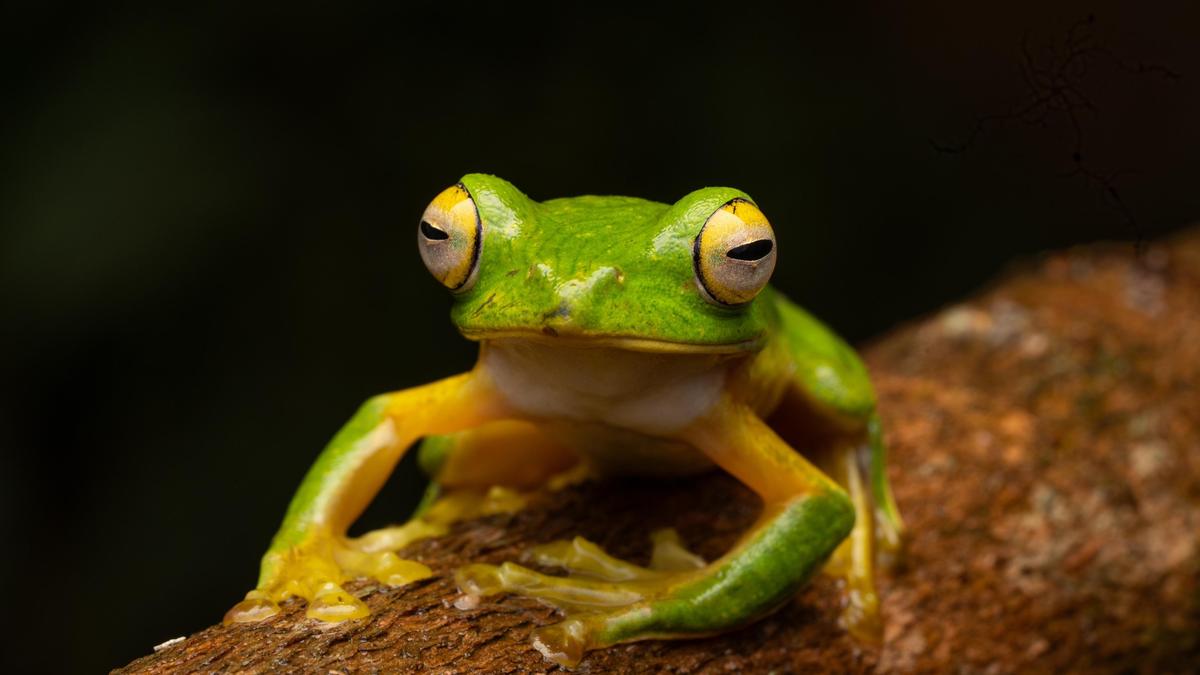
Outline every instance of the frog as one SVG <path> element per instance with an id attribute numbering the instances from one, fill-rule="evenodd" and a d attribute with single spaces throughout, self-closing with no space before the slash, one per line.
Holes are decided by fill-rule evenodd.
<path id="1" fill-rule="evenodd" d="M 534 630 L 531 644 L 553 663 L 573 668 L 591 651 L 640 640 L 698 638 L 742 627 L 784 606 L 819 572 L 838 579 L 843 600 L 838 622 L 863 644 L 882 639 L 877 571 L 895 564 L 903 551 L 904 525 L 887 477 L 887 450 L 872 381 L 862 360 L 844 340 L 769 284 L 779 254 L 775 231 L 756 202 L 738 188 L 699 188 L 671 204 L 630 197 L 592 195 L 535 201 L 500 177 L 472 172 L 436 196 L 419 219 L 416 236 L 421 261 L 452 299 L 451 320 L 462 336 L 480 345 L 474 368 L 442 380 L 369 398 L 321 452 L 296 492 L 261 564 L 258 585 L 225 615 L 226 623 L 257 622 L 280 613 L 280 601 L 299 597 L 310 619 L 331 623 L 364 618 L 370 609 L 343 585 L 358 576 L 399 587 L 433 575 L 425 564 L 398 556 L 409 543 L 440 534 L 463 518 L 520 510 L 527 495 L 589 479 L 614 480 L 629 474 L 670 479 L 718 469 L 729 474 L 761 500 L 760 516 L 725 554 L 708 561 L 692 551 L 673 528 L 653 532 L 649 565 L 622 560 L 582 537 L 533 545 L 520 562 L 468 563 L 454 571 L 462 609 L 503 594 L 534 598 L 557 608 L 560 620 Z M 409 522 L 351 537 L 347 533 L 406 453 L 414 448 L 431 481 L 419 508 Z"/>

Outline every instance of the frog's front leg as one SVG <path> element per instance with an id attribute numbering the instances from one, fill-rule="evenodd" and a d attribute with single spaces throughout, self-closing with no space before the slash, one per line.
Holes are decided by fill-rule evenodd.
<path id="1" fill-rule="evenodd" d="M 257 587 L 225 615 L 225 622 L 258 621 L 279 612 L 278 602 L 295 595 L 309 601 L 307 616 L 332 622 L 365 616 L 369 613 L 364 603 L 340 587 L 346 579 L 365 576 L 396 586 L 429 576 L 431 571 L 420 563 L 400 559 L 392 552 L 359 545 L 345 536 L 348 528 L 376 495 L 405 451 L 421 436 L 449 433 L 472 427 L 503 416 L 507 410 L 486 376 L 475 371 L 434 383 L 369 399 L 339 432 L 315 461 L 291 502 L 281 526 L 263 558 Z"/>
<path id="2" fill-rule="evenodd" d="M 551 561 L 582 573 L 580 579 L 544 575 L 507 562 L 504 566 L 473 565 L 460 571 L 459 584 L 469 595 L 509 592 L 536 597 L 557 606 L 566 613 L 566 621 L 536 631 L 533 644 L 549 658 L 566 667 L 577 663 L 587 650 L 640 639 L 691 637 L 728 630 L 760 617 L 786 602 L 820 567 L 851 530 L 856 515 L 845 491 L 776 435 L 750 408 L 726 398 L 708 413 L 677 433 L 675 438 L 690 443 L 761 496 L 765 508 L 755 525 L 723 557 L 698 569 L 676 564 L 660 570 L 636 568 L 579 545 L 554 544 L 535 550 L 535 558 L 544 563 L 547 551 L 558 552 Z"/>

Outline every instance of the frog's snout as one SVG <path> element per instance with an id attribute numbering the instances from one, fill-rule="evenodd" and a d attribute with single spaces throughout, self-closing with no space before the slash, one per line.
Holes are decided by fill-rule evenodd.
<path id="1" fill-rule="evenodd" d="M 571 325 L 576 320 L 579 308 L 590 305 L 597 296 L 617 292 L 624 285 L 624 274 L 619 268 L 611 266 L 601 266 L 585 276 L 570 279 L 559 284 L 555 290 L 557 305 L 544 311 L 541 317 L 544 327 L 550 329 L 545 332 L 554 332 L 557 328 Z"/>

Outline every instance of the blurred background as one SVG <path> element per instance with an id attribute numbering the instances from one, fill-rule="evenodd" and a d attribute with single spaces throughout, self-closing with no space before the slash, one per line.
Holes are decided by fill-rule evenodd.
<path id="1" fill-rule="evenodd" d="M 775 284 L 857 343 L 961 298 L 1025 255 L 1092 240 L 1151 240 L 1200 218 L 1200 4 L 1008 3 L 989 9 L 949 1 L 781 10 L 749 2 L 672 9 L 645 3 L 521 9 L 505 3 L 311 3 L 162 6 L 19 3 L 4 10 L 0 160 L 0 579 L 4 585 L 7 672 L 93 672 L 122 665 L 163 641 L 213 624 L 255 581 L 258 562 L 298 482 L 322 445 L 365 397 L 469 369 L 475 351 L 448 322 L 449 298 L 420 264 L 413 240 L 417 218 L 433 195 L 471 170 L 500 174 L 537 199 L 586 193 L 625 194 L 671 202 L 698 186 L 733 185 L 751 193 L 776 227 L 782 253 Z M 360 527 L 403 519 L 418 480 L 406 465 Z"/>

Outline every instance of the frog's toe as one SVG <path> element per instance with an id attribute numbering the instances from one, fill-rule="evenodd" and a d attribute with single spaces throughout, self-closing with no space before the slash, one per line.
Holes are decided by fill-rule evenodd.
<path id="1" fill-rule="evenodd" d="M 555 547 L 564 549 L 574 569 L 583 569 L 584 573 L 568 577 L 550 576 L 513 563 L 498 565 L 476 564 L 461 568 L 455 577 L 463 594 L 474 597 L 507 593 L 537 599 L 554 607 L 565 614 L 564 621 L 534 630 L 532 638 L 534 647 L 548 659 L 566 668 L 575 667 L 587 651 L 621 640 L 604 637 L 614 618 L 633 612 L 665 594 L 681 578 L 682 574 L 657 571 L 621 563 L 641 571 L 641 578 L 614 581 L 597 578 L 591 573 L 598 569 L 610 573 L 615 569 L 607 559 L 598 565 L 592 556 L 598 548 L 582 539 L 558 543 Z M 539 546 L 541 557 L 564 552 Z M 581 550 L 585 556 L 581 561 L 578 557 Z"/>
<path id="2" fill-rule="evenodd" d="M 509 593 L 540 599 L 565 611 L 587 608 L 622 607 L 645 600 L 668 588 L 681 576 L 704 567 L 704 560 L 686 549 L 674 529 L 664 529 L 652 533 L 653 550 L 650 567 L 640 566 L 614 557 L 592 542 L 580 537 L 569 540 L 560 540 L 533 547 L 524 554 L 525 561 L 544 567 L 560 568 L 568 572 L 568 576 L 553 576 L 510 562 L 501 565 L 475 564 L 458 569 L 455 577 L 460 589 L 465 595 L 482 596 Z"/>
<path id="3" fill-rule="evenodd" d="M 321 537 L 292 548 L 270 551 L 264 556 L 262 573 L 259 586 L 225 614 L 224 624 L 260 621 L 280 612 L 279 603 L 293 596 L 307 601 L 306 617 L 328 622 L 338 622 L 367 616 L 370 612 L 365 604 L 339 584 L 348 579 L 367 577 L 391 586 L 401 586 L 432 576 L 431 569 L 419 562 L 401 559 L 391 551 L 365 550 L 354 541 Z"/>
<path id="4" fill-rule="evenodd" d="M 333 582 L 326 582 L 316 589 L 314 596 L 309 600 L 306 617 L 327 622 L 338 622 L 366 617 L 370 612 L 365 603 Z"/>
<path id="5" fill-rule="evenodd" d="M 664 528 L 651 533 L 653 547 L 650 565 L 650 569 L 661 571 L 686 571 L 702 569 L 706 564 L 706 560 L 686 548 L 677 531 L 672 528 Z"/>
<path id="6" fill-rule="evenodd" d="M 365 603 L 330 578 L 311 577 L 306 579 L 287 579 L 250 591 L 243 600 L 228 611 L 223 620 L 224 624 L 257 622 L 272 617 L 281 611 L 279 603 L 290 597 L 298 597 L 307 600 L 306 617 L 327 622 L 338 622 L 366 617 L 370 613 Z"/>
<path id="7" fill-rule="evenodd" d="M 531 548 L 523 555 L 526 560 L 542 566 L 562 568 L 572 575 L 614 582 L 651 578 L 657 576 L 655 571 L 616 558 L 608 554 L 599 546 L 581 537 L 576 537 L 571 540 L 560 540 Z"/>
<path id="8" fill-rule="evenodd" d="M 532 644 L 545 658 L 565 668 L 571 668 L 579 663 L 590 646 L 589 641 L 591 630 L 584 620 L 574 618 L 533 630 Z"/>
<path id="9" fill-rule="evenodd" d="M 255 589 L 247 593 L 244 599 L 228 611 L 223 618 L 223 623 L 227 624 L 238 623 L 251 623 L 261 621 L 280 613 L 280 606 L 271 598 L 267 592 Z"/>
<path id="10" fill-rule="evenodd" d="M 869 645 L 878 645 L 882 643 L 883 633 L 883 627 L 877 595 L 873 588 L 866 591 L 859 589 L 850 589 L 844 599 L 844 606 L 839 617 L 839 624 L 860 642 Z"/>
<path id="11" fill-rule="evenodd" d="M 628 582 L 616 582 L 583 577 L 560 577 L 544 574 L 514 563 L 505 563 L 500 565 L 475 564 L 460 568 L 456 574 L 456 581 L 461 591 L 468 596 L 486 596 L 507 593 L 539 599 L 564 611 L 608 607 L 619 607 L 635 603 L 647 597 L 652 591 L 651 585 Z"/>
<path id="12" fill-rule="evenodd" d="M 593 543 L 581 537 L 553 542 L 530 549 L 525 556 L 528 561 L 544 566 L 565 569 L 569 576 L 553 576 L 510 562 L 499 565 L 477 564 L 460 568 L 456 574 L 457 585 L 465 595 L 476 597 L 505 593 L 537 599 L 553 606 L 565 614 L 564 621 L 535 630 L 532 644 L 547 658 L 564 667 L 574 667 L 588 650 L 628 639 L 624 634 L 613 633 L 611 629 L 618 617 L 643 614 L 656 601 L 667 597 L 685 581 L 693 578 L 705 564 L 703 559 L 687 550 L 673 530 L 661 530 L 651 535 L 654 546 L 650 567 L 643 567 L 615 558 Z"/>
<path id="13" fill-rule="evenodd" d="M 676 531 L 668 528 L 656 531 L 651 534 L 653 550 L 649 567 L 644 567 L 627 562 L 610 555 L 597 545 L 581 537 L 570 540 L 560 540 L 531 548 L 525 554 L 525 560 L 542 566 L 562 568 L 572 575 L 592 578 L 613 582 L 660 579 L 664 572 L 674 572 L 700 569 L 706 564 L 703 559 L 686 549 Z"/>

